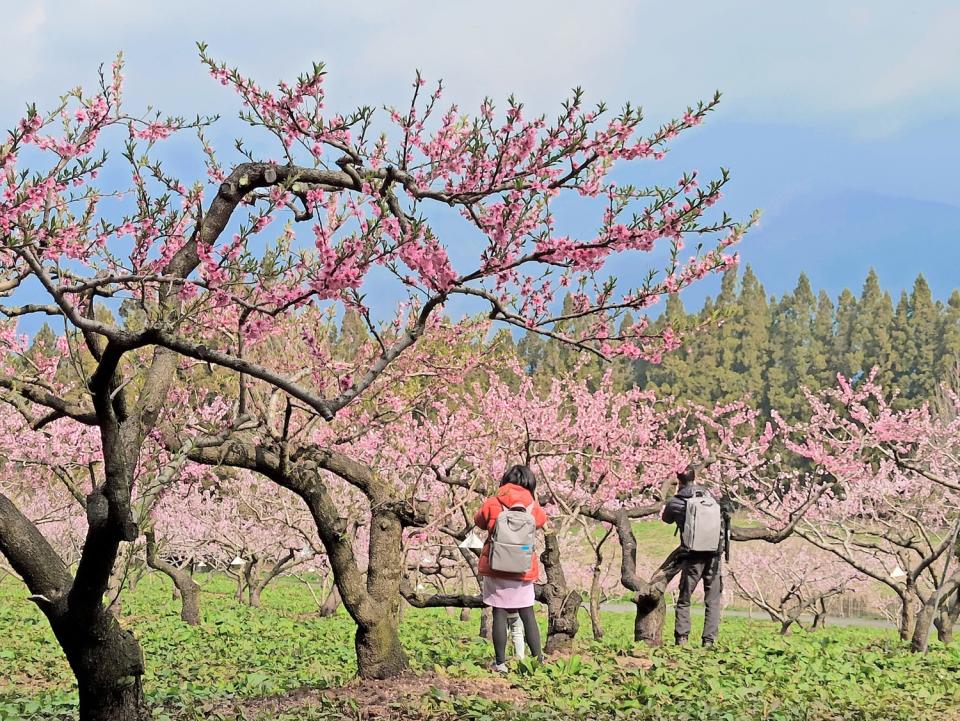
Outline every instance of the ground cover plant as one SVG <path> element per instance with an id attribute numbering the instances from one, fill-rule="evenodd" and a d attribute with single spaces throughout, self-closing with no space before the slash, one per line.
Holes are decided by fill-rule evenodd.
<path id="1" fill-rule="evenodd" d="M 477 638 L 478 615 L 466 622 L 439 609 L 408 609 L 399 628 L 416 674 L 392 682 L 356 681 L 351 622 L 344 612 L 322 619 L 304 586 L 286 578 L 266 589 L 259 610 L 234 601 L 232 582 L 222 577 L 202 579 L 204 618 L 200 627 L 183 624 L 167 583 L 154 573 L 126 598 L 124 623 L 135 629 L 152 660 L 143 683 L 156 718 L 176 720 L 419 718 L 488 720 L 588 718 L 607 719 L 955 719 L 960 701 L 960 646 L 936 644 L 926 655 L 911 654 L 894 629 L 844 627 L 780 637 L 777 624 L 728 618 L 717 649 L 665 647 L 654 649 L 632 643 L 632 618 L 626 613 L 602 612 L 606 633 L 600 642 L 583 637 L 573 652 L 555 658 L 544 667 L 520 662 L 506 679 L 496 679 L 484 668 L 490 657 L 489 642 Z M 0 636 L 6 639 L 0 651 L 0 719 L 32 721 L 75 718 L 76 688 L 69 668 L 50 638 L 49 628 L 34 607 L 22 619 L 17 585 L 0 582 Z"/>

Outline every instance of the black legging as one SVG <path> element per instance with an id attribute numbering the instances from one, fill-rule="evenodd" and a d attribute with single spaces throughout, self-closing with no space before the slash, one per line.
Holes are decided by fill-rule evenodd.
<path id="1" fill-rule="evenodd" d="M 493 626 L 492 633 L 496 660 L 497 664 L 505 663 L 506 658 L 505 654 L 507 639 L 507 617 L 510 610 L 493 606 Z M 526 643 L 535 658 L 541 659 L 542 654 L 540 632 L 532 606 L 516 610 L 523 624 Z"/>

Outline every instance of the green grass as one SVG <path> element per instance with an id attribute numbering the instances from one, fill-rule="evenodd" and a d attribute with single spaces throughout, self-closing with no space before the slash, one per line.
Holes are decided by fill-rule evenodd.
<path id="1" fill-rule="evenodd" d="M 481 695 L 456 696 L 439 689 L 427 692 L 392 718 L 431 718 L 469 721 L 591 719 L 851 720 L 957 719 L 960 702 L 960 647 L 938 645 L 924 656 L 909 654 L 892 633 L 876 629 L 846 628 L 780 638 L 772 624 L 732 619 L 723 625 L 720 644 L 713 649 L 663 647 L 651 650 L 631 643 L 632 619 L 629 614 L 605 614 L 606 634 L 601 642 L 590 641 L 587 623 L 576 654 L 539 668 L 534 664 L 517 665 L 509 678 L 525 701 L 489 691 L 487 665 L 492 652 L 488 643 L 476 638 L 476 618 L 465 624 L 443 611 L 406 612 L 401 632 L 416 670 L 428 676 L 427 687 L 439 679 L 463 679 Z M 141 639 L 147 662 L 146 691 L 159 719 L 289 719 L 312 720 L 358 718 L 355 702 L 341 693 L 327 703 L 315 695 L 290 697 L 282 713 L 229 711 L 243 700 L 288 693 L 303 687 L 334 688 L 353 678 L 352 626 L 345 614 L 321 621 L 306 590 L 287 579 L 266 591 L 262 610 L 251 609 L 233 602 L 230 585 L 216 578 L 206 585 L 202 601 L 204 624 L 197 629 L 181 625 L 166 582 L 151 576 L 125 602 L 123 622 Z M 69 716 L 76 701 L 71 674 L 44 620 L 19 585 L 9 578 L 0 590 L 0 720 L 36 721 Z M 355 699 L 364 702 L 362 686 Z"/>
<path id="2" fill-rule="evenodd" d="M 638 547 L 642 548 L 645 556 L 655 558 L 664 558 L 679 545 L 679 537 L 675 534 L 676 526 L 672 524 L 666 524 L 658 520 L 647 520 L 634 523 L 633 528 L 637 541 Z"/>

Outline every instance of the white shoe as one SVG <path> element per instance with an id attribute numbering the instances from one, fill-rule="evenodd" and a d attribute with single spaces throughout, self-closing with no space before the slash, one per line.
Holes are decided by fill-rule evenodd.
<path id="1" fill-rule="evenodd" d="M 506 663 L 497 663 L 495 662 L 491 664 L 491 670 L 496 673 L 505 674 L 509 672 L 509 669 Z"/>

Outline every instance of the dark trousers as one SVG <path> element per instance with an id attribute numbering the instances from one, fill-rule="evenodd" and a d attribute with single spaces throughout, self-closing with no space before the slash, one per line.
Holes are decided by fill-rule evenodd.
<path id="1" fill-rule="evenodd" d="M 525 640 L 534 658 L 540 659 L 542 655 L 540 632 L 532 606 L 516 610 L 524 627 Z M 508 609 L 493 607 L 493 627 L 492 632 L 496 663 L 501 664 L 505 663 L 505 655 L 507 636 L 507 623 Z"/>
<path id="2" fill-rule="evenodd" d="M 687 553 L 680 559 L 681 575 L 678 598 L 676 605 L 675 638 L 688 637 L 691 628 L 690 613 L 691 598 L 698 584 L 703 581 L 705 601 L 705 619 L 702 641 L 714 641 L 718 633 L 720 621 L 723 588 L 721 566 L 721 554 Z"/>

